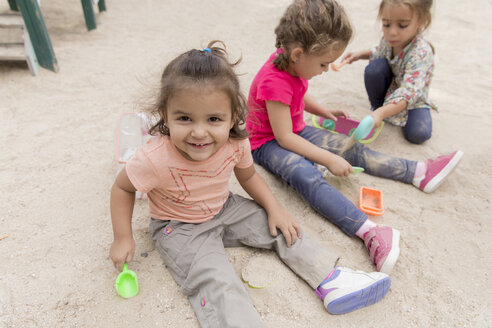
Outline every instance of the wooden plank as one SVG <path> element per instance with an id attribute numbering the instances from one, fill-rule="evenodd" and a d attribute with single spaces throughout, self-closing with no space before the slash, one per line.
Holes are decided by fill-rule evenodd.
<path id="1" fill-rule="evenodd" d="M 0 27 L 0 43 L 19 43 L 23 42 L 23 35 L 24 29 L 15 27 L 13 28 L 4 28 Z"/>
<path id="2" fill-rule="evenodd" d="M 58 65 L 51 42 L 38 2 L 35 0 L 17 0 L 17 4 L 21 12 L 35 52 L 40 66 L 56 72 L 58 71 Z"/>
<path id="3" fill-rule="evenodd" d="M 0 44 L 0 60 L 5 61 L 26 61 L 26 56 L 24 48 L 24 44 L 23 43 L 11 44 Z"/>
<path id="4" fill-rule="evenodd" d="M 1 14 L 0 15 L 0 28 L 4 28 L 18 27 L 23 28 L 24 24 L 23 19 L 20 13 L 3 13 Z"/>

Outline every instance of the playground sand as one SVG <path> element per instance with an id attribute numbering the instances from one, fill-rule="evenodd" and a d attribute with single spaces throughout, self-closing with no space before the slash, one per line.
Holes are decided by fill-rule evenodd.
<path id="1" fill-rule="evenodd" d="M 114 282 L 117 275 L 108 255 L 112 237 L 109 208 L 109 194 L 116 172 L 114 136 L 117 119 L 122 113 L 138 111 L 154 92 L 164 65 L 178 54 L 188 49 L 205 47 L 209 40 L 220 39 L 225 42 L 233 58 L 244 57 L 238 71 L 245 93 L 256 72 L 274 49 L 274 28 L 289 0 L 190 1 L 130 0 L 106 1 L 108 11 L 97 15 L 98 28 L 87 33 L 80 1 L 42 0 L 41 7 L 60 69 L 57 74 L 41 68 L 37 77 L 33 77 L 25 64 L 0 63 L 0 180 L 3 192 L 0 213 L 0 327 L 199 327 L 194 312 L 167 270 L 152 242 L 148 229 L 147 200 L 137 200 L 133 224 L 137 252 L 129 267 L 138 274 L 140 293 L 132 299 L 122 299 L 115 293 Z M 412 145 L 405 141 L 399 128 L 387 124 L 371 147 L 378 151 L 418 160 L 460 149 L 464 151 L 464 158 L 455 171 L 433 194 L 426 194 L 409 185 L 361 174 L 342 179 L 328 176 L 329 182 L 356 203 L 360 185 L 384 191 L 385 213 L 373 219 L 401 230 L 401 255 L 391 275 L 392 285 L 389 294 L 378 304 L 341 316 L 329 315 L 308 285 L 279 262 L 276 282 L 263 289 L 247 289 L 251 299 L 267 327 L 492 327 L 491 275 L 492 255 L 490 218 L 492 177 L 490 167 L 492 148 L 490 143 L 492 66 L 491 31 L 492 4 L 490 0 L 462 1 L 437 1 L 433 23 L 427 37 L 436 49 L 436 67 L 430 96 L 440 107 L 440 113 L 433 112 L 433 137 L 423 145 Z M 262 169 L 257 168 L 279 199 L 301 223 L 308 234 L 341 255 L 340 264 L 365 271 L 375 270 L 361 241 L 347 236 L 317 214 L 283 182 Z M 310 81 L 310 94 L 331 108 L 345 107 L 355 119 L 362 119 L 368 112 L 369 104 L 365 94 L 362 76 L 365 63 L 358 62 Z M 377 41 L 380 29 L 375 20 L 378 1 L 344 1 L 355 28 L 355 37 L 348 50 L 367 48 Z M 265 257 L 279 261 L 268 252 L 243 248 L 226 250 L 239 277 L 252 258 Z M 233 177 L 230 190 L 245 195 Z M 2 1 L 0 10 L 7 10 L 7 1 Z"/>

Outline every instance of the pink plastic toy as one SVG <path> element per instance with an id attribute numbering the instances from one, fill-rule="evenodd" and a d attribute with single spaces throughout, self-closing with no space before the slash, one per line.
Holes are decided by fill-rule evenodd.
<path id="1" fill-rule="evenodd" d="M 333 120 L 318 116 L 312 115 L 313 126 L 326 129 L 334 133 L 340 133 L 349 136 L 353 134 L 360 122 L 356 120 L 342 116 L 337 117 L 337 122 L 334 122 Z M 366 144 L 371 142 L 375 140 L 379 134 L 385 122 L 382 122 L 378 129 L 372 129 L 370 133 L 362 140 L 359 142 Z"/>

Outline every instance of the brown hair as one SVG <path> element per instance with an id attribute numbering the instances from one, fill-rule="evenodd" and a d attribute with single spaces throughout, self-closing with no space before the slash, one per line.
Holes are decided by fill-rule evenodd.
<path id="1" fill-rule="evenodd" d="M 320 54 L 326 51 L 334 49 L 342 49 L 346 47 L 352 37 L 352 27 L 343 7 L 334 0 L 295 0 L 286 10 L 275 29 L 276 39 L 276 48 L 283 48 L 283 53 L 279 51 L 274 61 L 276 68 L 280 70 L 286 70 L 290 62 L 290 51 L 296 47 L 300 47 L 308 54 Z"/>
<path id="2" fill-rule="evenodd" d="M 381 19 L 382 12 L 386 5 L 407 5 L 413 12 L 417 14 L 421 24 L 422 24 L 419 32 L 425 31 L 431 24 L 432 18 L 431 11 L 433 3 L 433 0 L 382 0 L 379 7 L 378 15 L 378 19 Z"/>
<path id="3" fill-rule="evenodd" d="M 241 127 L 244 123 L 247 112 L 247 107 L 245 98 L 241 91 L 238 77 L 234 71 L 234 67 L 240 62 L 241 58 L 235 62 L 229 62 L 225 45 L 222 41 L 214 40 L 209 43 L 206 49 L 200 50 L 193 49 L 182 54 L 171 61 L 165 68 L 161 77 L 160 90 L 156 102 L 148 109 L 158 120 L 156 124 L 151 127 L 149 132 L 152 136 L 158 133 L 165 135 L 169 135 L 169 130 L 165 123 L 165 117 L 168 103 L 178 90 L 182 90 L 191 86 L 204 87 L 211 87 L 223 91 L 229 96 L 231 103 L 232 118 L 235 120 L 234 124 L 229 133 L 230 138 L 234 138 L 243 139 L 247 137 L 247 131 Z"/>

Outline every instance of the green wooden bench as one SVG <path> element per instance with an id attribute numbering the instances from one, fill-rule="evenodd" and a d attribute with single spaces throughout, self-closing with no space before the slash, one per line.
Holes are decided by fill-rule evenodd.
<path id="1" fill-rule="evenodd" d="M 30 40 L 38 61 L 39 65 L 54 72 L 58 71 L 58 65 L 52 45 L 39 5 L 38 0 L 8 0 L 10 9 L 16 11 L 20 11 L 22 15 L 26 28 L 29 34 Z M 94 10 L 93 9 L 93 3 L 97 4 L 100 12 L 106 10 L 105 0 L 81 0 L 86 24 L 87 28 L 89 31 L 97 27 Z"/>
<path id="2" fill-rule="evenodd" d="M 5 61 L 26 61 L 31 72 L 35 76 L 38 74 L 38 61 L 31 42 L 28 31 L 27 32 L 21 13 L 0 13 L 0 60 Z"/>

